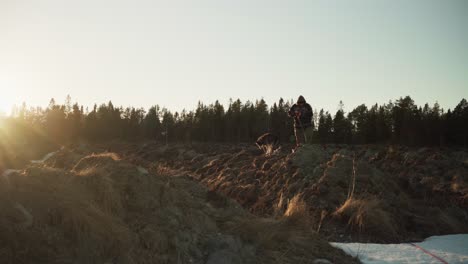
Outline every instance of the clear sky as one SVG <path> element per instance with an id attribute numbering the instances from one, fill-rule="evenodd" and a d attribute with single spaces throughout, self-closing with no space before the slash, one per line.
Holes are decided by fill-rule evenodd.
<path id="1" fill-rule="evenodd" d="M 112 101 L 117 105 L 149 106 L 159 104 L 173 110 L 194 109 L 198 100 L 209 103 L 219 98 L 222 103 L 227 103 L 229 98 L 246 100 L 265 99 L 270 105 L 281 97 L 289 100 L 303 94 L 313 107 L 336 111 L 339 100 L 343 100 L 346 111 L 360 104 L 384 103 L 408 94 L 419 104 L 439 102 L 444 108 L 452 108 L 464 97 L 468 97 L 468 1 L 398 0 L 336 1 L 290 0 L 286 1 L 222 0 L 152 1 L 84 0 L 75 1 L 55 0 L 0 0 L 0 110 L 8 111 L 13 104 L 47 105 L 51 97 L 62 103 L 68 93 L 73 100 L 85 105 Z"/>

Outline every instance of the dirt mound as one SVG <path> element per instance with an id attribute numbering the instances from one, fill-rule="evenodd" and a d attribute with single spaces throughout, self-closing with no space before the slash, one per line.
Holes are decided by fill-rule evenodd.
<path id="1" fill-rule="evenodd" d="M 307 145 L 292 155 L 284 149 L 274 155 L 266 156 L 258 152 L 254 147 L 221 145 L 208 147 L 194 145 L 190 147 L 171 146 L 164 149 L 168 153 L 179 153 L 166 158 L 162 154 L 153 160 L 144 160 L 148 166 L 156 166 L 165 170 L 189 175 L 206 186 L 211 190 L 221 192 L 237 201 L 255 215 L 266 216 L 282 215 L 286 212 L 288 203 L 298 196 L 304 201 L 311 216 L 311 226 L 330 239 L 337 241 L 350 241 L 397 242 L 422 239 L 432 235 L 437 235 L 468 232 L 468 228 L 465 224 L 468 220 L 468 155 L 466 150 L 440 149 L 410 149 L 402 147 L 331 145 L 327 146 Z M 128 157 L 137 162 L 140 154 L 133 152 Z"/>
<path id="2" fill-rule="evenodd" d="M 308 226 L 305 208 L 299 198 L 289 204 L 288 214 L 277 219 L 257 218 L 244 210 L 235 202 L 194 182 L 191 177 L 172 177 L 148 172 L 121 159 L 117 154 L 108 152 L 99 154 L 82 155 L 72 150 L 62 150 L 52 159 L 43 164 L 34 164 L 22 171 L 2 178 L 0 182 L 0 238 L 0 256 L 4 263 L 217 263 L 312 263 L 318 258 L 325 258 L 337 263 L 351 263 L 358 262 L 318 237 Z"/>

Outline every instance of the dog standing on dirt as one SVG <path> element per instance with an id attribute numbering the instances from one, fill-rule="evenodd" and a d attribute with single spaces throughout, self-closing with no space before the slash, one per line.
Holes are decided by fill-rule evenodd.
<path id="1" fill-rule="evenodd" d="M 266 155 L 272 154 L 273 151 L 279 147 L 279 137 L 271 133 L 265 133 L 257 139 L 256 144 L 259 149 L 263 151 Z"/>

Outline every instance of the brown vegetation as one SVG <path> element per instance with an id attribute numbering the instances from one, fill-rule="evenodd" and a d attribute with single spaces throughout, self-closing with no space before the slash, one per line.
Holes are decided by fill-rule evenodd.
<path id="1" fill-rule="evenodd" d="M 266 156 L 254 148 L 247 145 L 193 145 L 189 147 L 179 146 L 164 147 L 153 144 L 137 145 L 112 146 L 126 155 L 127 159 L 147 167 L 157 167 L 172 171 L 177 175 L 189 175 L 209 188 L 233 198 L 252 213 L 262 216 L 282 215 L 288 210 L 287 205 L 295 197 L 300 197 L 304 202 L 310 217 L 311 227 L 324 235 L 329 239 L 337 241 L 392 242 L 419 240 L 432 235 L 436 235 L 468 232 L 466 224 L 468 220 L 468 154 L 465 150 L 428 148 L 414 149 L 404 147 L 328 145 L 330 146 L 307 145 L 294 154 L 288 153 L 285 148 L 274 155 Z"/>
<path id="2" fill-rule="evenodd" d="M 243 209 L 236 203 L 222 195 L 212 192 L 185 176 L 175 177 L 156 174 L 157 166 L 149 167 L 149 173 L 135 165 L 123 160 L 115 153 L 90 154 L 84 146 L 72 149 L 63 149 L 43 164 L 34 164 L 21 171 L 1 178 L 0 185 L 0 257 L 3 263 L 217 263 L 312 263 L 317 258 L 325 258 L 337 263 L 352 263 L 357 262 L 320 238 L 308 227 L 305 207 L 299 197 L 290 202 L 286 215 L 273 219 L 255 217 Z"/>

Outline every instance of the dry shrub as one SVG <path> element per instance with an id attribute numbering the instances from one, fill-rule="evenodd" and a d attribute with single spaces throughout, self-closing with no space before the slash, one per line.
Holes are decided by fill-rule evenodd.
<path id="1" fill-rule="evenodd" d="M 369 236 L 393 238 L 397 238 L 397 231 L 398 227 L 390 215 L 382 206 L 380 201 L 374 198 L 365 199 L 348 198 L 344 204 L 333 213 L 334 217 L 347 221 L 349 227 L 354 231 L 364 233 Z"/>
<path id="2" fill-rule="evenodd" d="M 284 214 L 286 218 L 291 220 L 303 222 L 307 224 L 310 222 L 310 217 L 311 217 L 308 211 L 308 207 L 306 203 L 301 196 L 302 195 L 296 194 L 289 202 L 287 208 Z"/>

